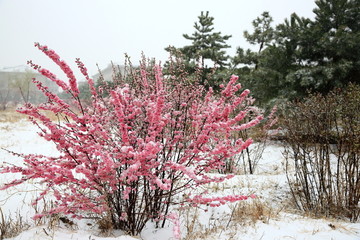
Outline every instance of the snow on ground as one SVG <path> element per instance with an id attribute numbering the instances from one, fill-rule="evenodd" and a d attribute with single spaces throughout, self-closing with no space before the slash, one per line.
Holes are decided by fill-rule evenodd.
<path id="1" fill-rule="evenodd" d="M 273 143 L 265 149 L 263 157 L 260 161 L 255 175 L 239 175 L 224 183 L 214 184 L 209 186 L 211 194 L 254 194 L 258 197 L 255 199 L 227 205 L 205 211 L 199 209 L 181 210 L 182 239 L 254 239 L 271 240 L 276 239 L 319 240 L 331 239 L 338 240 L 360 240 L 360 223 L 351 223 L 334 219 L 314 219 L 300 215 L 291 208 L 291 198 L 283 169 L 282 145 Z M 60 223 L 52 227 L 48 224 L 36 226 L 31 217 L 36 211 L 30 204 L 38 190 L 33 184 L 25 184 L 12 189 L 0 192 L 0 206 L 5 216 L 15 217 L 18 212 L 31 227 L 11 240 L 29 240 L 44 239 L 63 240 L 67 239 L 82 240 L 132 240 L 136 239 L 151 240 L 165 240 L 172 239 L 172 226 L 169 222 L 164 229 L 155 229 L 150 222 L 140 236 L 132 237 L 120 232 L 114 231 L 105 236 L 101 234 L 95 224 L 80 220 L 76 222 L 75 227 Z M 56 156 L 57 152 L 54 145 L 42 139 L 36 134 L 38 128 L 25 121 L 14 123 L 0 123 L 0 147 L 21 153 L 39 153 Z M 20 164 L 22 160 L 10 155 L 7 151 L 0 150 L 0 164 L 7 162 Z M 0 178 L 0 185 L 15 177 L 10 174 L 2 174 Z M 260 211 L 259 217 L 252 213 L 246 212 L 246 208 L 252 206 L 251 211 Z"/>

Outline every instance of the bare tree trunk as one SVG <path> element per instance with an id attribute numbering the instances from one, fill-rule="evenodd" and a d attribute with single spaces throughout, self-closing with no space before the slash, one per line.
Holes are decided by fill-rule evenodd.
<path id="1" fill-rule="evenodd" d="M 6 92 L 7 93 L 3 95 L 0 91 L 0 110 L 4 111 L 5 110 L 6 110 L 7 105 L 8 101 L 6 100 L 8 100 L 9 92 L 9 87 Z"/>

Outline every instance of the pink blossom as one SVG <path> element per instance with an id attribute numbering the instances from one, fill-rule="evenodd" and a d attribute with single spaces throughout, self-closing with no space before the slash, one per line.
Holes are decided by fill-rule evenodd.
<path id="1" fill-rule="evenodd" d="M 173 230 L 173 235 L 175 239 L 180 240 L 181 238 L 181 231 L 180 227 L 181 227 L 180 223 L 180 219 L 178 214 L 174 212 L 170 213 L 167 217 L 169 219 L 173 222 L 174 225 Z"/>

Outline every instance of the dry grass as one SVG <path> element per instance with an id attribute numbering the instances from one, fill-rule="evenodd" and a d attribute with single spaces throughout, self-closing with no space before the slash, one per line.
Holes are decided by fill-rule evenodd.
<path id="1" fill-rule="evenodd" d="M 99 236 L 110 237 L 112 234 L 113 228 L 113 224 L 111 220 L 110 214 L 105 214 L 107 215 L 104 215 L 100 218 L 97 221 L 98 228 L 100 232 L 99 231 Z"/>
<path id="2" fill-rule="evenodd" d="M 229 239 L 235 239 L 239 231 L 249 226 L 255 226 L 258 221 L 268 224 L 270 219 L 275 219 L 279 216 L 279 211 L 274 209 L 264 202 L 257 199 L 252 199 L 254 200 L 242 201 L 234 205 L 229 205 L 231 212 L 230 214 L 211 214 L 207 221 L 204 221 L 204 216 L 202 216 L 202 211 L 197 208 L 188 208 L 181 210 L 182 222 L 183 226 L 185 226 L 186 231 L 182 239 L 186 240 L 201 239 L 216 239 L 216 236 L 225 236 Z"/>
<path id="3" fill-rule="evenodd" d="M 270 219 L 273 219 L 277 217 L 279 213 L 279 210 L 276 210 L 263 201 L 256 199 L 240 202 L 232 209 L 232 215 L 228 225 L 234 224 L 249 225 L 255 225 L 259 221 L 264 222 L 262 223 L 268 224 Z"/>
<path id="4" fill-rule="evenodd" d="M 6 110 L 0 111 L 0 123 L 5 122 L 10 123 L 14 123 L 27 119 L 27 115 L 23 114 L 20 113 L 16 111 L 16 108 L 7 108 Z M 57 121 L 58 119 L 56 115 L 54 113 L 47 111 L 46 112 L 42 111 L 43 113 L 53 121 Z"/>
<path id="5" fill-rule="evenodd" d="M 27 118 L 24 114 L 18 113 L 15 108 L 9 108 L 3 111 L 0 111 L 0 122 L 7 122 L 14 123 Z"/>
<path id="6" fill-rule="evenodd" d="M 185 227 L 186 231 L 186 235 L 183 235 L 183 240 L 205 239 L 209 239 L 210 236 L 214 236 L 223 231 L 225 226 L 222 225 L 225 220 L 225 215 L 221 218 L 212 215 L 208 220 L 208 222 L 203 221 L 202 217 L 200 216 L 202 211 L 197 208 L 186 208 L 179 212 L 183 218 L 183 223 L 182 223 Z"/>
<path id="7" fill-rule="evenodd" d="M 28 229 L 29 225 L 23 222 L 23 220 L 20 214 L 17 214 L 16 218 L 14 220 L 10 215 L 9 217 L 5 217 L 0 207 L 0 238 L 1 240 L 7 238 L 15 237 L 23 231 Z"/>

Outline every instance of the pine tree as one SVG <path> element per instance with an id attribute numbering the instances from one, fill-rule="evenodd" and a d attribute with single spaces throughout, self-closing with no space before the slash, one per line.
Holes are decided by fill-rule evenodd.
<path id="1" fill-rule="evenodd" d="M 244 36 L 246 40 L 257 48 L 256 50 L 249 49 L 245 50 L 239 46 L 237 49 L 237 53 L 232 60 L 234 66 L 242 65 L 237 74 L 241 75 L 244 86 L 253 90 L 253 94 L 256 98 L 258 103 L 265 103 L 270 99 L 277 96 L 278 92 L 278 88 L 277 84 L 278 80 L 281 76 L 274 64 L 283 66 L 281 57 L 277 58 L 269 67 L 268 59 L 275 55 L 279 56 L 279 52 L 275 51 L 272 45 L 273 45 L 275 38 L 275 31 L 271 24 L 274 21 L 269 13 L 265 11 L 252 22 L 254 32 L 244 31 Z"/>
<path id="2" fill-rule="evenodd" d="M 181 48 L 169 47 L 165 49 L 174 55 L 179 56 L 179 53 L 185 60 L 189 68 L 192 68 L 192 73 L 200 69 L 202 76 L 202 84 L 206 86 L 205 80 L 211 81 L 211 74 L 215 67 L 220 71 L 224 70 L 228 63 L 229 56 L 226 53 L 225 49 L 231 47 L 225 43 L 232 35 L 224 35 L 220 32 L 214 32 L 214 17 L 209 16 L 208 10 L 206 13 L 202 12 L 200 16 L 198 16 L 199 21 L 194 23 L 195 32 L 190 35 L 183 33 L 183 37 L 188 40 L 192 41 L 191 45 L 188 45 Z M 219 80 L 213 79 L 212 83 L 207 83 L 212 86 L 215 85 Z"/>
<path id="3" fill-rule="evenodd" d="M 264 103 L 276 98 L 289 99 L 301 99 L 310 92 L 318 92 L 326 94 L 333 89 L 345 87 L 350 82 L 360 84 L 360 0 L 318 0 L 314 2 L 318 5 L 314 10 L 315 16 L 313 20 L 301 17 L 294 13 L 281 24 L 277 25 L 273 33 L 265 29 L 265 21 L 261 24 L 261 17 L 254 20 L 254 34 L 249 34 L 245 31 L 245 36 L 250 44 L 258 44 L 258 51 L 245 50 L 238 48 L 237 54 L 233 60 L 235 65 L 244 65 L 237 71 L 247 71 L 247 75 L 242 77 L 247 87 L 252 89 L 256 98 Z M 273 38 L 266 38 L 261 36 L 272 36 L 266 32 L 272 33 Z"/>
<path id="4" fill-rule="evenodd" d="M 356 0 L 318 0 L 315 2 L 318 8 L 314 9 L 315 18 L 305 30 L 297 37 L 298 49 L 297 54 L 298 61 L 302 67 L 287 78 L 302 88 L 297 90 L 306 91 L 306 90 L 317 91 L 323 93 L 327 93 L 335 87 L 345 87 L 349 82 L 360 83 L 360 63 L 359 59 L 360 53 L 360 1 Z"/>
<path id="5" fill-rule="evenodd" d="M 229 58 L 226 53 L 223 49 L 231 47 L 224 42 L 232 36 L 230 35 L 221 36 L 221 32 L 213 32 L 214 29 L 213 24 L 214 17 L 210 17 L 208 10 L 205 15 L 203 11 L 201 14 L 198 18 L 199 18 L 199 22 L 195 22 L 194 27 L 197 30 L 190 36 L 187 34 L 183 34 L 183 37 L 187 39 L 192 41 L 192 45 L 186 46 L 180 50 L 191 60 L 199 60 L 203 69 L 205 66 L 205 60 L 208 59 L 212 60 L 213 62 L 221 67 L 227 66 L 226 62 Z"/>
<path id="6" fill-rule="evenodd" d="M 233 59 L 234 65 L 243 64 L 255 65 L 255 69 L 257 69 L 259 60 L 260 54 L 263 50 L 273 42 L 274 38 L 274 30 L 271 25 L 273 20 L 269 13 L 265 11 L 262 13 L 261 17 L 257 17 L 252 23 L 254 30 L 253 34 L 248 32 L 249 31 L 244 31 L 244 37 L 250 44 L 254 45 L 258 45 L 258 52 L 251 51 L 249 48 L 246 52 L 240 47 L 237 48 L 237 55 Z"/>

